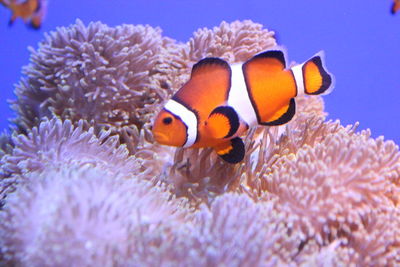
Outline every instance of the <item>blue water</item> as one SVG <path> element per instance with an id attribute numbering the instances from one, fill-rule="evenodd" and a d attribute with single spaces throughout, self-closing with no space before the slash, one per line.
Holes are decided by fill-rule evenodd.
<path id="1" fill-rule="evenodd" d="M 201 27 L 211 27 L 219 25 L 222 20 L 230 21 L 248 19 L 262 24 L 267 28 L 277 32 L 279 44 L 284 45 L 288 50 L 289 60 L 302 62 L 320 50 L 325 50 L 328 69 L 336 76 L 336 87 L 333 93 L 325 97 L 326 109 L 330 119 L 340 119 L 344 125 L 360 122 L 360 129 L 371 128 L 374 137 L 384 135 L 386 139 L 392 139 L 400 143 L 399 109 L 400 103 L 400 14 L 393 16 L 389 13 L 391 1 L 348 1 L 343 0 L 335 1 L 308 0 L 296 1 L 283 0 L 277 1 L 258 0 L 236 1 L 203 0 L 199 1 L 180 0 L 148 1 L 118 0 L 109 1 L 87 0 L 82 1 L 74 0 L 50 0 L 47 17 L 41 30 L 35 31 L 29 29 L 19 20 L 10 29 L 7 25 L 10 12 L 0 6 L 0 91 L 1 95 L 0 108 L 0 130 L 8 126 L 8 119 L 15 116 L 8 106 L 7 99 L 15 98 L 13 94 L 14 85 L 21 78 L 21 66 L 28 64 L 29 56 L 27 46 L 37 47 L 37 43 L 43 39 L 43 33 L 54 29 L 58 26 L 65 26 L 75 22 L 76 17 L 86 23 L 99 20 L 111 26 L 127 23 L 132 24 L 148 24 L 161 27 L 165 35 L 181 41 L 187 41 L 195 30 Z"/>

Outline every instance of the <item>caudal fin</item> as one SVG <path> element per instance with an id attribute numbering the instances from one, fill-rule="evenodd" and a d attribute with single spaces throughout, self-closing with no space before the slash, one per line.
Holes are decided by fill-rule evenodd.
<path id="1" fill-rule="evenodd" d="M 400 1 L 398 0 L 394 0 L 391 7 L 391 14 L 395 15 L 393 14 L 395 14 L 399 11 L 400 7 Z"/>
<path id="2" fill-rule="evenodd" d="M 303 78 L 304 86 L 304 90 L 305 94 L 312 95 L 327 94 L 331 92 L 333 88 L 333 77 L 326 69 L 324 62 L 324 56 L 322 51 L 304 63 L 302 67 Z"/>

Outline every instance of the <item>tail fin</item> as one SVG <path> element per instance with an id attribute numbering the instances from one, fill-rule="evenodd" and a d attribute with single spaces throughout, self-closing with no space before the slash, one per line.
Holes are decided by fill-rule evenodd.
<path id="1" fill-rule="evenodd" d="M 304 82 L 304 92 L 309 95 L 327 94 L 331 92 L 333 88 L 333 76 L 327 72 L 324 62 L 324 55 L 322 51 L 321 51 L 303 64 L 302 69 L 303 76 Z"/>
<path id="2" fill-rule="evenodd" d="M 33 15 L 29 24 L 30 27 L 36 30 L 40 29 L 42 21 L 42 18 L 40 16 L 34 15 L 34 17 Z"/>
<path id="3" fill-rule="evenodd" d="M 47 4 L 46 0 L 37 0 L 37 5 L 36 9 L 31 18 L 30 25 L 32 28 L 36 29 L 40 29 L 41 26 L 43 21 L 46 14 L 47 8 Z"/>
<path id="4" fill-rule="evenodd" d="M 394 0 L 391 7 L 391 14 L 396 14 L 400 8 L 400 1 L 396 0 Z"/>

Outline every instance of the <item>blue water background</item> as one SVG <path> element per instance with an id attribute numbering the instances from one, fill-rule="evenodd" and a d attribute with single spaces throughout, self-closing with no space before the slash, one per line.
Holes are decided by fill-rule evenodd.
<path id="1" fill-rule="evenodd" d="M 0 113 L 0 130 L 7 128 L 8 119 L 16 116 L 10 109 L 6 99 L 14 99 L 14 84 L 18 82 L 21 76 L 21 67 L 29 62 L 28 45 L 37 48 L 37 43 L 42 40 L 45 32 L 52 31 L 58 26 L 66 26 L 74 23 L 76 18 L 80 18 L 85 24 L 99 20 L 111 26 L 122 24 L 148 24 L 162 27 L 164 35 L 186 42 L 199 27 L 211 27 L 219 25 L 222 20 L 229 21 L 249 19 L 262 24 L 267 28 L 276 31 L 279 43 L 287 48 L 290 61 L 302 62 L 320 50 L 325 50 L 327 67 L 336 76 L 336 87 L 332 94 L 324 97 L 329 119 L 340 119 L 344 125 L 360 122 L 360 129 L 370 128 L 374 137 L 384 135 L 386 139 L 392 139 L 400 144 L 400 99 L 400 14 L 393 16 L 389 13 L 391 0 L 381 1 L 338 0 L 334 1 L 308 0 L 297 1 L 281 0 L 277 1 L 257 0 L 236 1 L 204 0 L 191 1 L 187 0 L 139 1 L 127 0 L 101 1 L 97 0 L 50 0 L 48 14 L 40 31 L 29 30 L 19 19 L 12 28 L 7 25 L 10 15 L 10 11 L 0 6 Z"/>

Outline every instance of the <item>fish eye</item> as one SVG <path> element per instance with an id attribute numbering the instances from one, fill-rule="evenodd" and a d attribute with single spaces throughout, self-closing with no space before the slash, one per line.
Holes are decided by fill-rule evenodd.
<path id="1" fill-rule="evenodd" d="M 171 117 L 167 117 L 163 119 L 163 123 L 166 125 L 168 125 L 172 122 L 172 118 Z"/>

